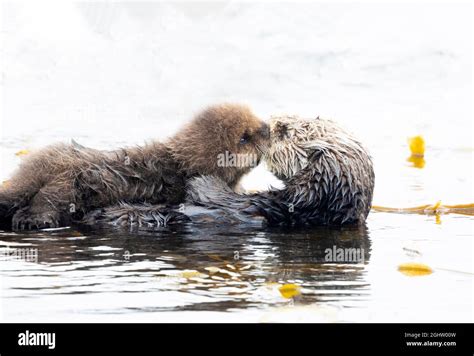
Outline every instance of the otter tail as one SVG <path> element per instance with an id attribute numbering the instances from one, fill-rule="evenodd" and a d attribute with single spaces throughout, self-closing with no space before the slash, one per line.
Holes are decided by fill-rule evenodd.
<path id="1" fill-rule="evenodd" d="M 251 194 L 238 193 L 232 190 L 222 179 L 212 176 L 200 176 L 192 179 L 188 182 L 187 189 L 187 201 L 207 210 L 201 210 L 194 208 L 195 211 L 187 211 L 191 217 L 193 221 L 206 220 L 212 220 L 224 222 L 232 224 L 241 223 L 262 225 L 265 214 L 256 207 L 255 203 L 260 195 L 259 193 Z"/>

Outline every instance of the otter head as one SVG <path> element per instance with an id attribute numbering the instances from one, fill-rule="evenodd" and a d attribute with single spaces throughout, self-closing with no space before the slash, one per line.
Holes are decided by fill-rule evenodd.
<path id="1" fill-rule="evenodd" d="M 271 135 L 269 148 L 265 152 L 265 161 L 270 170 L 280 179 L 287 180 L 291 178 L 297 173 L 307 167 L 311 160 L 311 155 L 317 152 L 331 152 L 331 155 L 326 155 L 330 161 L 340 160 L 341 162 L 353 157 L 360 158 L 357 152 L 368 155 L 365 150 L 357 140 L 334 121 L 326 119 L 321 119 L 318 117 L 314 119 L 303 119 L 297 116 L 281 116 L 279 117 L 272 117 L 270 121 Z"/>
<path id="2" fill-rule="evenodd" d="M 270 122 L 271 132 L 271 141 L 269 149 L 265 153 L 265 161 L 270 170 L 279 178 L 283 180 L 291 189 L 287 190 L 297 202 L 303 201 L 308 207 L 312 204 L 320 209 L 318 216 L 324 220 L 333 223 L 341 223 L 357 221 L 364 221 L 370 209 L 374 186 L 374 172 L 371 158 L 368 152 L 356 138 L 333 121 L 319 118 L 307 120 L 293 116 L 273 117 Z"/>
<path id="3" fill-rule="evenodd" d="M 264 158 L 269 170 L 280 179 L 284 181 L 288 180 L 301 170 L 307 166 L 308 162 L 308 155 L 307 144 L 315 137 L 314 126 L 310 121 L 302 120 L 296 116 L 282 116 L 280 117 L 272 117 L 270 121 L 270 127 L 271 135 L 270 144 L 268 148 L 265 152 Z"/>
<path id="4" fill-rule="evenodd" d="M 209 107 L 200 113 L 176 135 L 170 141 L 170 145 L 173 155 L 180 163 L 184 171 L 190 175 L 212 175 L 222 178 L 229 186 L 234 186 L 244 174 L 248 172 L 260 162 L 262 152 L 266 150 L 270 136 L 269 126 L 254 115 L 248 107 L 235 104 L 224 104 Z"/>

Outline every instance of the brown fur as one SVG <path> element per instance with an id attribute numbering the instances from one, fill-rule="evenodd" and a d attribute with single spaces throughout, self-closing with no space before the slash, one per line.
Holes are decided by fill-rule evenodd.
<path id="1" fill-rule="evenodd" d="M 374 187 L 374 172 L 371 158 L 368 152 L 356 138 L 333 121 L 319 118 L 313 119 L 305 119 L 294 116 L 273 117 L 270 123 L 271 131 L 271 141 L 264 153 L 264 159 L 269 169 L 286 184 L 282 190 L 273 189 L 264 192 L 252 194 L 239 194 L 231 189 L 221 178 L 212 175 L 195 177 L 187 185 L 187 203 L 184 209 L 169 208 L 161 205 L 119 204 L 97 212 L 85 220 L 89 223 L 104 223 L 122 226 L 155 226 L 159 227 L 182 222 L 187 218 L 196 223 L 208 223 L 227 226 L 231 224 L 260 224 L 289 226 L 350 225 L 363 225 L 370 210 Z"/>
<path id="2" fill-rule="evenodd" d="M 271 129 L 271 144 L 264 154 L 265 161 L 270 170 L 285 183 L 284 189 L 246 195 L 233 192 L 221 179 L 214 177 L 195 177 L 188 186 L 189 202 L 235 215 L 240 215 L 245 222 L 254 217 L 264 217 L 268 225 L 288 225 L 292 226 L 311 225 L 355 225 L 364 223 L 371 207 L 375 178 L 372 161 L 369 153 L 357 139 L 333 121 L 320 118 L 312 119 L 305 119 L 294 116 L 273 117 L 270 123 Z"/>
<path id="3" fill-rule="evenodd" d="M 125 148 L 114 151 L 101 151 L 83 147 L 77 144 L 59 144 L 47 147 L 28 156 L 6 186 L 0 188 L 0 220 L 7 221 L 12 220 L 13 228 L 26 229 L 63 226 L 71 221 L 80 219 L 89 211 L 121 202 L 144 202 L 152 204 L 175 204 L 184 200 L 186 183 L 189 178 L 201 174 L 218 176 L 231 186 L 235 186 L 243 174 L 247 173 L 252 167 L 218 167 L 217 155 L 226 152 L 255 155 L 260 159 L 262 150 L 269 138 L 269 127 L 254 116 L 248 108 L 240 105 L 225 104 L 211 107 L 203 111 L 173 137 L 163 143 L 152 142 L 140 147 Z"/>

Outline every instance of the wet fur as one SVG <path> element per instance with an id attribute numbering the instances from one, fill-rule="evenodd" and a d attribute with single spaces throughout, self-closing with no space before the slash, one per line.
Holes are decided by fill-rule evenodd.
<path id="1" fill-rule="evenodd" d="M 334 225 L 356 225 L 364 223 L 371 207 L 374 185 L 374 174 L 371 156 L 357 139 L 331 120 L 319 119 L 306 120 L 293 116 L 276 117 L 271 120 L 271 144 L 264 154 L 264 158 L 270 170 L 286 184 L 283 190 L 272 190 L 255 194 L 238 194 L 231 189 L 225 181 L 215 176 L 203 176 L 194 178 L 188 182 L 188 196 L 185 210 L 179 211 L 189 216 L 194 222 L 229 223 L 264 223 L 270 225 L 299 226 Z M 106 222 L 118 225 L 135 225 L 152 224 L 150 219 L 137 220 L 136 206 L 112 207 L 102 216 Z M 163 214 L 176 214 L 176 209 L 162 206 L 157 208 Z M 141 216 L 147 216 L 146 209 L 140 209 Z"/>
<path id="2" fill-rule="evenodd" d="M 362 224 L 366 219 L 371 207 L 375 179 L 371 157 L 359 141 L 333 121 L 323 119 L 305 120 L 294 116 L 275 117 L 271 122 L 271 145 L 264 158 L 270 170 L 286 184 L 284 189 L 247 195 L 237 194 L 216 177 L 202 177 L 194 179 L 189 186 L 189 201 L 195 204 L 231 211 L 238 211 L 246 217 L 263 216 L 269 225 L 345 225 Z"/>
<path id="3" fill-rule="evenodd" d="M 63 226 L 83 218 L 88 212 L 120 203 L 176 204 L 184 200 L 186 183 L 191 178 L 198 175 L 211 175 L 219 177 L 233 188 L 242 176 L 253 167 L 219 167 L 217 163 L 217 155 L 226 151 L 242 154 L 253 154 L 260 158 L 262 150 L 268 141 L 269 133 L 268 126 L 255 117 L 248 108 L 240 105 L 224 104 L 206 109 L 174 136 L 164 143 L 152 142 L 140 147 L 125 148 L 114 151 L 100 151 L 84 147 L 75 143 L 53 145 L 27 156 L 6 186 L 0 187 L 0 222 L 4 224 L 12 224 L 14 229 L 28 229 Z M 240 142 L 243 135 L 248 138 L 244 143 Z"/>

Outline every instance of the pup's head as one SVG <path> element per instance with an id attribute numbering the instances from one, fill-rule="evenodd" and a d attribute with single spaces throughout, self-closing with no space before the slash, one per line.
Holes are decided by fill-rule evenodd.
<path id="1" fill-rule="evenodd" d="M 200 113 L 174 137 L 170 141 L 174 157 L 180 161 L 184 170 L 191 174 L 211 175 L 218 176 L 231 186 L 235 185 L 243 174 L 248 172 L 259 163 L 263 152 L 268 146 L 270 135 L 269 126 L 254 115 L 248 107 L 235 104 L 225 104 L 209 107 Z"/>

